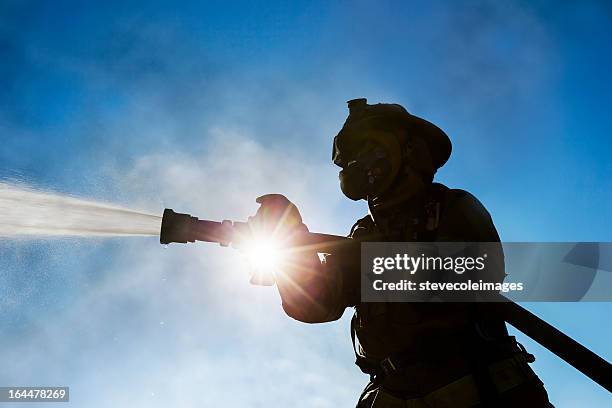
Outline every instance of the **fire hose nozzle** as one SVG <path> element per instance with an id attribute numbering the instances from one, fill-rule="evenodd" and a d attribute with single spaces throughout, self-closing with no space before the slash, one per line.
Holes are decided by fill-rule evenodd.
<path id="1" fill-rule="evenodd" d="M 194 231 L 193 225 L 199 220 L 197 218 L 187 214 L 177 213 L 170 209 L 165 209 L 163 213 L 160 236 L 160 244 L 195 242 Z"/>
<path id="2" fill-rule="evenodd" d="M 177 213 L 170 209 L 165 209 L 163 214 L 160 235 L 160 244 L 179 243 L 192 243 L 196 241 L 215 242 L 223 246 L 227 246 L 235 240 L 237 232 L 245 227 L 246 223 L 233 222 L 228 220 L 221 222 L 202 220 L 188 214 Z"/>
<path id="3" fill-rule="evenodd" d="M 162 218 L 160 237 L 160 244 L 185 243 L 199 241 L 219 243 L 223 246 L 239 243 L 246 237 L 250 237 L 251 229 L 248 222 L 240 222 L 225 220 L 221 222 L 206 220 L 202 220 L 188 214 L 177 213 L 170 209 L 165 209 Z M 355 242 L 340 236 L 307 232 L 301 236 L 300 242 L 295 245 L 312 250 L 317 250 L 323 253 L 329 253 L 328 248 L 336 248 L 343 243 Z"/>

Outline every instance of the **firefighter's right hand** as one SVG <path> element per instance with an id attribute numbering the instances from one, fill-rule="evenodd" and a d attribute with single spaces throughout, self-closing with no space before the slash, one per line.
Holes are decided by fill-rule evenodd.
<path id="1" fill-rule="evenodd" d="M 249 218 L 249 224 L 252 230 L 271 236 L 282 241 L 289 239 L 297 233 L 304 232 L 308 232 L 308 228 L 303 224 L 301 214 L 295 205 L 284 196 L 280 194 L 267 194 L 257 198 L 255 201 L 261 205 L 254 216 Z"/>

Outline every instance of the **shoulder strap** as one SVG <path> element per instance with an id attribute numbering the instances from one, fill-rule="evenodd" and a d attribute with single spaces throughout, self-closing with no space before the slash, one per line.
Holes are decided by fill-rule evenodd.
<path id="1" fill-rule="evenodd" d="M 349 237 L 353 238 L 357 238 L 374 233 L 375 228 L 375 224 L 370 214 L 369 214 L 364 217 L 358 220 L 351 228 L 350 232 Z"/>
<path id="2" fill-rule="evenodd" d="M 437 234 L 441 217 L 443 213 L 449 188 L 439 183 L 432 183 L 429 190 L 428 195 L 423 210 L 423 215 L 424 219 L 419 234 L 419 241 L 435 241 L 437 238 Z"/>

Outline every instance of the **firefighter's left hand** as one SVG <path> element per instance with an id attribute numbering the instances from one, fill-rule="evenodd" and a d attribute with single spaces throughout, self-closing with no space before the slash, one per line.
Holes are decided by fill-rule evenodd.
<path id="1" fill-rule="evenodd" d="M 271 285 L 275 282 L 274 274 L 277 268 L 282 268 L 288 250 L 299 236 L 301 232 L 308 232 L 307 228 L 302 222 L 302 218 L 297 207 L 284 196 L 279 194 L 268 194 L 255 199 L 260 206 L 255 215 L 248 219 L 250 234 L 251 246 L 247 243 L 243 248 L 247 255 L 251 259 L 252 269 L 251 283 L 257 285 Z"/>
<path id="2" fill-rule="evenodd" d="M 286 240 L 296 233 L 303 232 L 307 232 L 308 228 L 303 224 L 301 215 L 296 206 L 283 195 L 279 194 L 267 194 L 257 198 L 255 201 L 261 205 L 254 216 L 249 218 L 249 223 L 252 229 L 259 232 L 281 240 Z"/>

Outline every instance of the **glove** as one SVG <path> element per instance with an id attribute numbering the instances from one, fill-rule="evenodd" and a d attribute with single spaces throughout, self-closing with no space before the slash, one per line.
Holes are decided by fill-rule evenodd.
<path id="1" fill-rule="evenodd" d="M 254 216 L 249 218 L 249 224 L 254 232 L 271 237 L 281 242 L 284 242 L 291 239 L 294 234 L 302 232 L 308 232 L 308 228 L 303 224 L 301 214 L 295 205 L 284 196 L 280 194 L 267 194 L 257 198 L 255 201 L 261 205 Z"/>
<path id="2" fill-rule="evenodd" d="M 277 261 L 278 265 L 267 265 L 263 261 L 265 267 L 281 267 L 283 260 L 283 251 L 291 245 L 292 239 L 299 233 L 308 231 L 307 227 L 302 223 L 302 218 L 297 207 L 284 196 L 279 194 L 268 194 L 257 198 L 256 201 L 260 206 L 254 217 L 249 217 L 248 223 L 251 234 L 251 239 L 259 240 L 260 245 L 267 241 L 272 244 L 272 253 L 267 254 L 272 257 L 278 254 Z M 260 247 L 255 246 L 254 250 L 249 251 L 254 265 L 251 277 L 251 284 L 267 286 L 274 284 L 274 275 L 264 269 L 257 268 L 257 263 L 261 264 L 266 256 L 266 252 L 271 250 L 264 245 Z M 274 253 L 279 250 L 279 254 Z"/>

